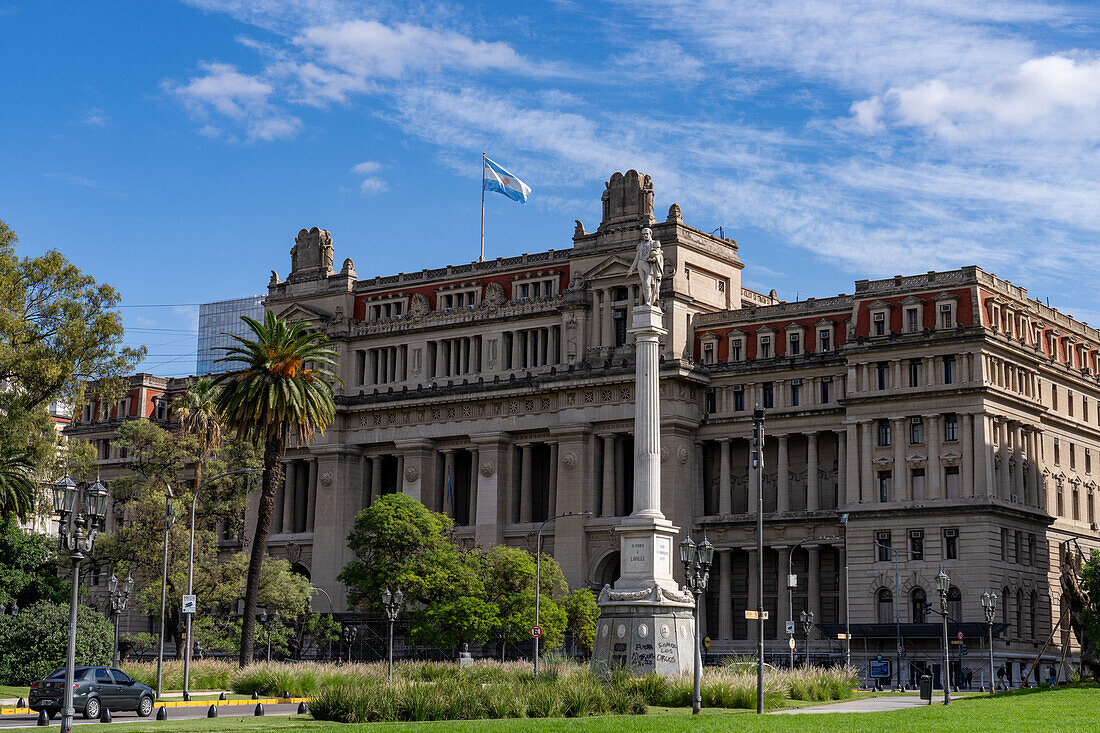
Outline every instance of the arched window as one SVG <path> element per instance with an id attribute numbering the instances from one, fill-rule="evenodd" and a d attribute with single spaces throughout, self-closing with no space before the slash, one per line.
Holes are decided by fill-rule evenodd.
<path id="1" fill-rule="evenodd" d="M 958 622 L 962 622 L 962 598 L 960 590 L 955 587 L 951 587 L 947 593 L 948 609 L 948 614 L 951 620 Z"/>
<path id="2" fill-rule="evenodd" d="M 1030 595 L 1029 616 L 1029 638 L 1035 640 L 1037 636 L 1037 603 L 1038 599 L 1036 591 L 1032 591 Z"/>
<path id="3" fill-rule="evenodd" d="M 912 610 L 912 617 L 913 623 L 923 623 L 927 622 L 927 615 L 925 605 L 927 598 L 926 593 L 923 588 L 918 587 L 913 590 L 911 594 Z"/>
<path id="4" fill-rule="evenodd" d="M 883 588 L 877 593 L 877 607 L 878 611 L 877 616 L 878 623 L 895 623 L 895 617 L 893 603 L 893 594 L 889 589 Z"/>
<path id="5" fill-rule="evenodd" d="M 1011 592 L 1009 588 L 1005 587 L 1002 589 L 1001 600 L 1001 607 L 1002 617 L 1001 621 L 1006 627 L 1009 623 L 1009 606 L 1011 599 Z M 1007 635 L 1007 628 L 1005 632 Z"/>
<path id="6" fill-rule="evenodd" d="M 1015 628 L 1017 638 L 1022 638 L 1024 633 L 1023 618 L 1024 596 L 1022 589 L 1017 591 L 1016 598 L 1016 617 Z"/>

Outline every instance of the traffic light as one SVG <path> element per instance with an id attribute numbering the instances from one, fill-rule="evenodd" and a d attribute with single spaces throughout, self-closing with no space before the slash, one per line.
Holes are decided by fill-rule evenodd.
<path id="1" fill-rule="evenodd" d="M 924 602 L 924 613 L 926 619 L 932 614 L 932 602 Z"/>
<path id="2" fill-rule="evenodd" d="M 965 643 L 964 643 L 960 645 L 960 656 L 966 656 L 967 654 L 967 647 Z"/>

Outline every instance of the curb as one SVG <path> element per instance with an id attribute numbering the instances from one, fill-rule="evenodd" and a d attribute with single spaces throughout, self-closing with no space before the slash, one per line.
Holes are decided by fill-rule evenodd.
<path id="1" fill-rule="evenodd" d="M 267 705 L 282 704 L 295 704 L 303 702 L 309 703 L 313 698 L 261 698 L 257 700 L 248 699 L 240 700 L 193 700 L 189 702 L 179 701 L 166 701 L 157 703 L 156 707 L 174 708 L 187 707 L 207 707 L 211 704 L 215 704 L 219 707 L 253 705 L 260 703 Z M 35 714 L 30 708 L 13 708 L 0 708 L 0 715 Z"/>

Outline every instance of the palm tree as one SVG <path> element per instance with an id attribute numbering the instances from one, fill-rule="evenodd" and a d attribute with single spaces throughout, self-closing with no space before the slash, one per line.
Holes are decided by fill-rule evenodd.
<path id="1" fill-rule="evenodd" d="M 201 377 L 189 385 L 188 390 L 174 399 L 170 405 L 174 413 L 179 416 L 182 431 L 195 437 L 198 443 L 199 455 L 194 468 L 194 486 L 196 490 L 201 486 L 204 466 L 207 459 L 217 453 L 221 443 L 222 428 L 217 403 L 217 397 L 220 390 L 209 377 Z"/>
<path id="2" fill-rule="evenodd" d="M 33 512 L 36 484 L 31 474 L 35 466 L 29 453 L 22 449 L 11 446 L 0 445 L 0 518 L 14 516 L 23 522 Z"/>
<path id="3" fill-rule="evenodd" d="M 286 322 L 267 310 L 263 323 L 248 317 L 242 317 L 254 334 L 254 339 L 232 336 L 239 344 L 226 349 L 226 356 L 218 362 L 236 362 L 241 370 L 220 375 L 215 382 L 222 387 L 216 401 L 226 426 L 241 438 L 262 440 L 264 450 L 261 494 L 246 583 L 239 665 L 244 668 L 252 661 L 255 629 L 255 616 L 262 568 L 287 439 L 293 429 L 300 445 L 308 445 L 317 431 L 323 433 L 333 420 L 335 413 L 333 384 L 338 378 L 328 367 L 335 367 L 335 351 L 325 346 L 327 339 L 323 334 L 309 331 L 306 324 Z"/>

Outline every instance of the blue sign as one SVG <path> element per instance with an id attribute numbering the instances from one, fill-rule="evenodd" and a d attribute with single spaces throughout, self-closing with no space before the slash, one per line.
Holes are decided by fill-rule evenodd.
<path id="1" fill-rule="evenodd" d="M 889 678 L 892 676 L 891 671 L 891 662 L 888 660 L 878 661 L 872 660 L 870 663 L 870 676 L 873 678 Z"/>

